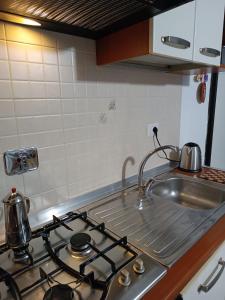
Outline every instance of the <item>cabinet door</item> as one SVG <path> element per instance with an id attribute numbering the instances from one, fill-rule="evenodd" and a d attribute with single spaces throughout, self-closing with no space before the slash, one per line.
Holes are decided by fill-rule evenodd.
<path id="1" fill-rule="evenodd" d="M 154 17 L 150 23 L 153 35 L 152 40 L 152 50 L 154 54 L 157 54 L 170 57 L 179 58 L 192 61 L 193 55 L 194 23 L 195 13 L 195 3 L 194 1 L 181 6 Z"/>
<path id="2" fill-rule="evenodd" d="M 224 264 L 225 258 L 225 242 L 222 245 L 204 265 L 188 284 L 181 293 L 184 300 L 225 300 L 225 262 Z M 199 287 L 205 283 L 209 288 L 211 285 L 211 289 L 208 291 L 199 290 Z M 205 281 L 208 279 L 208 282 Z M 214 270 L 214 274 L 212 274 L 213 272 Z"/>
<path id="3" fill-rule="evenodd" d="M 224 19 L 224 12 L 225 0 L 196 0 L 196 10 L 195 27 L 194 44 L 193 61 L 197 62 L 215 65 L 220 65 L 221 56 L 222 40 L 223 29 Z"/>

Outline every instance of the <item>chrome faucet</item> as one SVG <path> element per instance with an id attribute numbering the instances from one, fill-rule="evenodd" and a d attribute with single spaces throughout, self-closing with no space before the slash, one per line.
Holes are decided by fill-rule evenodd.
<path id="1" fill-rule="evenodd" d="M 145 166 L 150 157 L 156 153 L 160 151 L 162 151 L 168 149 L 175 151 L 177 151 L 177 147 L 172 145 L 164 145 L 166 146 L 162 146 L 155 149 L 146 155 L 142 161 L 139 167 L 138 178 L 138 185 L 140 198 L 144 197 L 145 193 L 146 186 L 144 182 L 143 175 Z"/>

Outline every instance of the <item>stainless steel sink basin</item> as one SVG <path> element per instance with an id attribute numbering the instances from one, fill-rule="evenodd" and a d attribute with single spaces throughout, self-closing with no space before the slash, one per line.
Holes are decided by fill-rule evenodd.
<path id="1" fill-rule="evenodd" d="M 198 181 L 186 178 L 173 177 L 175 178 L 171 178 L 154 183 L 148 193 L 153 196 L 158 196 L 166 200 L 172 201 L 180 205 L 191 208 L 196 209 L 212 209 L 216 208 L 220 205 L 225 201 L 225 191 L 214 187 L 210 185 L 202 183 Z"/>

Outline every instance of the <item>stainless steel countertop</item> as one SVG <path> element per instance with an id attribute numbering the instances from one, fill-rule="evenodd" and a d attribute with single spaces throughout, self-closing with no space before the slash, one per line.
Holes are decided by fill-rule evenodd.
<path id="1" fill-rule="evenodd" d="M 225 213 L 225 202 L 213 209 L 198 209 L 188 208 L 161 197 L 152 197 L 143 201 L 144 206 L 142 210 L 138 209 L 138 200 L 139 198 L 137 185 L 127 190 L 123 193 L 119 193 L 115 194 L 95 203 L 89 205 L 82 209 L 88 212 L 88 216 L 99 223 L 104 222 L 111 231 L 121 237 L 126 235 L 129 243 L 166 266 L 171 266 L 191 248 Z M 225 185 L 223 185 L 197 178 L 195 179 L 172 172 L 158 177 L 165 179 L 175 176 L 183 178 L 185 176 L 187 180 L 204 184 L 205 187 L 209 186 L 216 187 L 225 192 Z"/>
<path id="2" fill-rule="evenodd" d="M 158 267 L 153 271 L 158 281 L 166 272 L 166 268 L 156 262 L 157 260 L 163 264 L 169 266 L 173 264 L 215 224 L 219 219 L 225 215 L 225 203 L 217 208 L 210 210 L 210 215 L 206 211 L 202 211 L 198 215 L 192 210 L 186 210 L 186 214 L 178 205 L 169 205 L 158 198 L 151 203 L 146 203 L 143 210 L 137 210 L 137 176 L 133 176 L 127 179 L 126 186 L 119 182 L 75 198 L 61 204 L 42 211 L 37 214 L 30 217 L 30 222 L 33 228 L 38 227 L 46 223 L 52 219 L 52 215 L 61 216 L 69 211 L 77 210 L 82 211 L 87 210 L 89 217 L 94 219 L 98 222 L 105 222 L 107 228 L 117 235 L 128 236 L 128 240 L 135 248 L 143 251 L 142 255 Z M 174 165 L 166 164 L 145 173 L 146 179 L 164 173 L 163 177 L 174 169 Z M 148 275 L 142 283 L 146 286 L 140 285 L 137 299 L 147 292 L 155 282 L 150 280 Z M 124 299 L 130 299 L 132 293 L 130 289 L 131 294 L 122 292 Z M 208 182 L 209 185 L 221 187 L 221 184 Z M 112 288 L 117 284 L 117 280 L 113 281 Z M 202 179 L 197 179 L 201 182 L 206 182 Z M 132 264 L 126 267 L 132 269 Z M 158 237 L 162 238 L 160 244 Z M 128 197 L 131 191 L 132 197 Z M 189 225 L 185 230 L 185 224 Z M 137 236 L 139 242 L 135 241 Z M 145 265 L 149 265 L 148 260 Z M 153 268 L 148 269 L 152 272 Z M 155 260 L 151 260 L 152 256 Z M 161 273 L 157 273 L 159 269 Z M 223 188 L 225 191 L 225 184 Z M 187 235 L 185 240 L 185 233 Z"/>
<path id="3" fill-rule="evenodd" d="M 80 210 L 86 210 L 96 206 L 118 196 L 121 196 L 121 192 L 122 192 L 128 189 L 135 190 L 137 181 L 137 176 L 131 176 L 126 181 L 126 186 L 123 185 L 121 181 L 86 194 L 76 197 L 58 205 L 51 207 L 29 217 L 30 223 L 32 228 L 36 228 L 48 222 L 52 219 L 52 215 L 61 216 L 69 211 Z M 177 259 L 177 257 L 180 257 L 210 229 L 221 217 L 225 215 L 225 204 L 214 210 L 212 215 L 207 216 L 203 210 L 200 215 L 200 220 L 196 220 L 198 225 L 198 229 L 192 238 L 190 233 L 188 247 L 181 247 L 178 255 L 165 258 L 165 251 L 163 259 L 163 253 L 161 253 L 161 260 L 159 259 L 163 264 L 170 265 L 174 263 Z M 149 179 L 151 177 L 172 171 L 176 165 L 168 163 L 145 172 L 145 177 Z M 176 209 L 171 209 L 169 213 L 174 214 L 176 220 L 180 219 L 182 222 L 183 214 L 179 207 L 175 205 Z M 153 207 L 150 206 L 143 215 L 147 214 L 151 214 L 151 220 L 155 219 Z M 4 233 L 3 228 L 0 228 L 0 241 L 4 242 Z M 158 213 L 161 209 L 167 210 L 167 208 L 159 201 Z M 169 223 L 165 223 L 165 217 L 162 221 L 162 228 L 167 229 Z M 120 230 L 122 230 L 123 236 L 130 233 L 125 230 L 126 228 L 121 227 Z M 193 212 L 189 211 L 189 215 L 185 215 L 185 220 L 188 221 L 190 216 Z M 114 233 L 115 231 L 111 228 L 111 224 L 106 220 L 106 226 L 110 228 Z M 178 231 L 179 236 L 182 236 L 182 225 Z M 189 226 L 188 232 L 191 233 L 193 230 L 192 226 Z M 173 225 L 170 221 L 169 226 L 176 227 L 176 221 Z M 175 242 L 176 238 L 172 233 L 171 237 Z M 202 222 L 200 221 L 207 217 L 207 222 Z M 155 253 L 151 253 L 152 257 L 156 258 Z M 216 183 L 212 182 L 207 184 L 217 185 Z M 142 251 L 146 252 L 146 248 L 144 246 Z M 197 180 L 205 182 L 202 178 Z M 152 227 L 151 221 L 148 226 Z M 89 215 L 93 218 L 96 219 L 93 215 Z M 166 251 L 166 242 L 164 245 Z M 134 240 L 130 240 L 131 244 Z M 136 243 L 133 244 L 137 247 Z M 221 184 L 219 184 L 220 188 Z"/>
<path id="4" fill-rule="evenodd" d="M 126 178 L 125 182 L 119 181 L 110 185 L 98 189 L 80 196 L 69 199 L 65 202 L 56 205 L 35 213 L 29 215 L 29 220 L 32 230 L 43 225 L 52 220 L 52 215 L 60 216 L 70 211 L 77 210 L 92 203 L 104 198 L 135 185 L 137 182 L 137 175 Z M 168 172 L 174 168 L 175 164 L 167 163 L 158 167 L 157 167 L 145 172 L 145 178 L 152 177 L 163 173 Z M 4 225 L 0 230 L 0 244 L 4 242 Z M 32 196 L 31 199 L 32 202 Z"/>

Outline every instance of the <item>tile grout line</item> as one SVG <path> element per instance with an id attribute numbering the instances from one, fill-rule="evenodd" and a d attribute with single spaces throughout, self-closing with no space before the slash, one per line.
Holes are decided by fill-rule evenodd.
<path id="1" fill-rule="evenodd" d="M 8 59 L 9 72 L 10 78 L 11 94 L 11 96 L 13 101 L 14 113 L 14 117 L 16 122 L 17 142 L 19 148 L 20 146 L 20 140 L 19 135 L 18 122 L 16 117 L 16 113 L 15 100 L 13 87 L 12 80 L 12 73 L 10 61 L 8 45 L 7 35 L 6 34 L 5 23 L 3 23 L 5 37 L 6 43 L 6 47 Z M 24 177 L 22 174 L 23 191 L 24 193 L 25 191 L 25 182 Z"/>
<path id="2" fill-rule="evenodd" d="M 68 167 L 67 169 L 68 163 L 68 158 L 66 153 L 67 153 L 66 149 L 65 132 L 64 114 L 63 111 L 62 94 L 61 77 L 60 70 L 60 66 L 59 62 L 60 62 L 59 56 L 59 52 L 60 50 L 58 46 L 58 39 L 57 37 L 56 43 L 57 59 L 58 65 L 57 65 L 59 77 L 59 81 L 60 97 L 60 103 L 61 117 L 62 125 L 63 137 L 64 155 L 65 163 L 65 167 L 66 187 L 66 191 L 67 195 L 66 196 L 68 200 L 69 198 L 69 186 L 68 184 L 69 180 Z"/>

